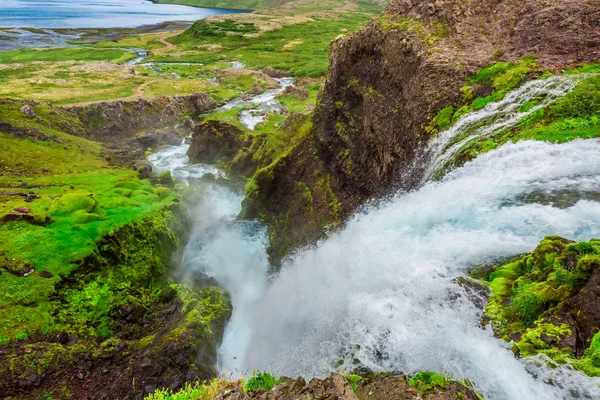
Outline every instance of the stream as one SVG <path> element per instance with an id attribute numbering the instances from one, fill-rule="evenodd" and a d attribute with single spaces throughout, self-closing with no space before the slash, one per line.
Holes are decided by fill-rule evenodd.
<path id="1" fill-rule="evenodd" d="M 256 369 L 287 376 L 321 377 L 337 369 L 350 371 L 358 364 L 375 371 L 402 371 L 409 374 L 422 370 L 435 371 L 456 379 L 468 379 L 485 398 L 501 400 L 600 399 L 600 379 L 588 377 L 566 365 L 550 367 L 543 357 L 516 360 L 506 342 L 495 338 L 490 327 L 480 328 L 482 313 L 452 279 L 466 275 L 472 266 L 532 250 L 546 234 L 557 234 L 580 241 L 600 236 L 600 202 L 586 198 L 583 193 L 600 192 L 600 140 L 577 140 L 563 144 L 529 141 L 505 144 L 446 174 L 439 182 L 427 179 L 456 152 L 454 144 L 492 133 L 494 124 L 515 125 L 523 116 L 518 110 L 529 98 L 544 98 L 542 107 L 573 89 L 578 78 L 558 77 L 531 82 L 507 95 L 504 99 L 462 117 L 457 124 L 431 141 L 413 172 L 423 183 L 411 192 L 399 192 L 378 205 L 362 208 L 339 230 L 312 247 L 300 251 L 285 262 L 279 274 L 270 277 L 267 256 L 268 232 L 258 221 L 236 221 L 243 193 L 225 183 L 225 174 L 212 165 L 190 164 L 186 154 L 188 144 L 167 147 L 148 157 L 157 172 L 170 170 L 173 176 L 201 192 L 200 201 L 189 209 L 194 218 L 194 232 L 182 258 L 185 268 L 212 276 L 231 293 L 234 310 L 218 352 L 220 373 L 228 378 L 247 376 Z M 567 207 L 521 200 L 531 193 L 544 193 L 549 196 L 567 190 L 582 196 Z"/>

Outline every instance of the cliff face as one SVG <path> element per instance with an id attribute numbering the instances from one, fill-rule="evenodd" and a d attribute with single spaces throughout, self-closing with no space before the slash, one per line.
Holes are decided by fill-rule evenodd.
<path id="1" fill-rule="evenodd" d="M 261 213 L 274 227 L 271 253 L 276 260 L 282 249 L 310 242 L 310 235 L 304 235 L 298 242 L 293 231 L 305 231 L 318 234 L 329 224 L 336 224 L 366 200 L 402 185 L 409 188 L 413 183 L 409 176 L 403 176 L 419 149 L 432 136 L 425 131 L 432 119 L 443 107 L 459 103 L 465 79 L 481 68 L 499 61 L 516 62 L 525 56 L 536 56 L 541 68 L 558 70 L 569 64 L 596 60 L 600 55 L 600 0 L 543 1 L 462 0 L 392 0 L 385 13 L 359 32 L 334 41 L 330 54 L 330 67 L 325 86 L 319 97 L 313 121 L 313 129 L 301 146 L 277 166 L 276 174 L 270 178 L 266 191 L 261 191 Z M 289 190 L 291 186 L 306 185 L 306 192 L 322 192 L 314 176 L 326 177 L 332 200 L 314 205 L 312 199 L 299 200 L 298 190 Z M 332 201 L 336 201 L 335 212 L 322 212 L 323 204 L 330 209 Z M 317 218 L 319 227 L 313 230 Z"/>
<path id="2" fill-rule="evenodd" d="M 203 93 L 196 93 L 188 96 L 161 97 L 154 99 L 140 99 L 129 101 L 114 101 L 102 102 L 79 106 L 65 107 L 66 111 L 76 114 L 85 127 L 85 136 L 90 139 L 102 142 L 119 142 L 125 139 L 134 137 L 140 130 L 161 128 L 171 125 L 184 115 L 188 113 L 198 113 L 207 111 L 216 108 L 216 101 Z"/>

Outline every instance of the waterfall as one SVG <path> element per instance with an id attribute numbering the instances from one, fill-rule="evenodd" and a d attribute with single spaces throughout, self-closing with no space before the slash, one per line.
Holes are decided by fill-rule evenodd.
<path id="1" fill-rule="evenodd" d="M 600 382 L 566 366 L 548 367 L 543 357 L 516 360 L 505 341 L 494 338 L 491 328 L 480 326 L 482 312 L 452 279 L 465 275 L 475 265 L 532 250 L 545 235 L 554 234 L 577 240 L 600 236 L 600 204 L 585 194 L 600 191 L 600 140 L 577 140 L 562 144 L 528 141 L 506 144 L 454 170 L 438 181 L 427 181 L 411 192 L 399 193 L 380 204 L 362 209 L 340 230 L 312 247 L 299 251 L 284 263 L 280 273 L 269 280 L 265 247 L 268 242 L 266 230 L 256 222 L 239 222 L 235 220 L 242 194 L 210 180 L 197 186 L 204 196 L 192 211 L 197 218 L 193 237 L 185 251 L 184 265 L 214 277 L 231 292 L 234 312 L 219 350 L 219 369 L 227 378 L 247 375 L 256 368 L 278 375 L 313 377 L 325 375 L 336 369 L 349 371 L 359 365 L 375 371 L 400 371 L 411 374 L 423 369 L 439 372 L 456 379 L 468 379 L 486 399 L 600 399 Z M 528 83 L 499 101 L 462 118 L 457 125 L 433 140 L 427 152 L 427 176 L 443 165 L 465 141 L 514 125 L 524 115 L 516 110 L 530 98 L 541 98 L 545 105 L 573 88 L 578 78 L 556 78 Z M 173 169 L 176 177 L 187 179 L 217 173 L 208 166 L 186 164 L 184 145 L 159 152 L 151 159 L 158 170 Z M 571 204 L 553 204 L 553 196 L 568 190 L 573 196 Z M 544 204 L 534 201 L 538 192 L 544 194 Z M 545 381 L 561 382 L 553 386 Z"/>
<path id="2" fill-rule="evenodd" d="M 427 180 L 436 172 L 443 167 L 468 143 L 477 139 L 489 137 L 515 125 L 524 118 L 556 101 L 570 91 L 580 82 L 593 74 L 577 74 L 575 75 L 552 76 L 546 79 L 534 80 L 527 82 L 517 89 L 507 94 L 502 100 L 490 103 L 480 110 L 463 115 L 452 127 L 442 132 L 429 142 L 428 146 L 415 161 L 426 169 L 422 175 L 423 180 Z M 526 110 L 520 110 L 521 106 L 529 102 L 536 102 L 533 106 Z"/>

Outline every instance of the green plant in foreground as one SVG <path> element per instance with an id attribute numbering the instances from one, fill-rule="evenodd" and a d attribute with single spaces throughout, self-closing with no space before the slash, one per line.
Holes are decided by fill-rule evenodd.
<path id="1" fill-rule="evenodd" d="M 420 372 L 411 379 L 410 378 L 409 384 L 416 389 L 419 393 L 424 394 L 429 392 L 434 389 L 444 389 L 448 383 L 448 379 L 442 375 L 434 372 L 422 371 L 424 372 Z"/>
<path id="2" fill-rule="evenodd" d="M 264 389 L 265 391 L 269 391 L 277 384 L 278 380 L 272 375 L 267 372 L 262 372 L 258 371 L 258 372 L 255 371 L 250 379 L 246 382 L 245 387 L 246 391 L 254 391 L 260 389 Z"/>

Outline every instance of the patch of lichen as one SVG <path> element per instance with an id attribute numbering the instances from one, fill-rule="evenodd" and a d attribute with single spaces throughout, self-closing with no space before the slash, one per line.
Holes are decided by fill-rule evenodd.
<path id="1" fill-rule="evenodd" d="M 581 369 L 589 375 L 600 375 L 599 365 L 591 363 L 597 355 L 597 337 L 593 339 L 583 358 L 576 357 L 573 350 L 566 341 L 576 335 L 574 326 L 561 321 L 562 304 L 581 291 L 595 269 L 600 267 L 600 240 L 593 239 L 587 242 L 575 242 L 556 236 L 547 236 L 533 252 L 493 268 L 486 279 L 493 292 L 486 308 L 486 317 L 492 324 L 497 335 L 508 341 L 514 340 L 514 351 L 525 358 L 542 352 L 558 362 L 570 362 L 576 368 Z"/>

